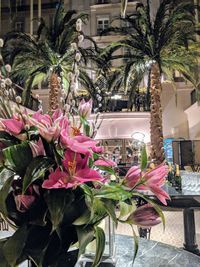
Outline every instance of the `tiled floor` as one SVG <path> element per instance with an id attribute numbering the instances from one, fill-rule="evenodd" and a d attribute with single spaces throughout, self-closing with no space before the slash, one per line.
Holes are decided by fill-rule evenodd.
<path id="1" fill-rule="evenodd" d="M 165 217 L 166 221 L 166 227 L 164 231 L 163 228 L 162 224 L 159 225 L 152 228 L 151 233 L 151 239 L 175 246 L 177 247 L 181 247 L 182 246 L 184 241 L 183 236 L 183 213 L 181 212 L 164 212 Z M 200 211 L 196 211 L 195 214 L 196 229 L 197 237 L 197 242 L 200 248 Z M 130 235 L 132 234 L 131 229 L 128 225 L 124 225 L 120 224 L 117 229 L 117 233 L 126 235 Z"/>

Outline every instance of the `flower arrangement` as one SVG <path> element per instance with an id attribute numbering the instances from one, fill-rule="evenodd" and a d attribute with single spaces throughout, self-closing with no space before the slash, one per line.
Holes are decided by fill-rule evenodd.
<path id="1" fill-rule="evenodd" d="M 92 108 L 92 101 L 86 102 L 82 101 L 79 106 L 78 112 L 79 118 L 75 117 L 70 114 L 65 114 L 60 110 L 56 110 L 52 115 L 44 114 L 39 111 L 33 114 L 20 111 L 20 106 L 10 119 L 0 119 L 0 137 L 2 158 L 1 165 L 0 179 L 4 179 L 4 184 L 0 191 L 0 211 L 4 217 L 16 230 L 13 236 L 0 241 L 0 266 L 15 266 L 27 259 L 32 260 L 36 266 L 59 266 L 59 256 L 64 253 L 66 257 L 71 246 L 76 246 L 79 250 L 79 256 L 83 253 L 90 242 L 96 239 L 96 253 L 92 267 L 99 266 L 105 245 L 105 233 L 98 225 L 106 216 L 110 216 L 116 225 L 120 222 L 143 227 L 153 226 L 160 222 L 159 217 L 163 218 L 160 208 L 136 190 L 143 189 L 151 190 L 160 200 L 164 205 L 169 197 L 160 187 L 164 184 L 167 171 L 166 166 L 163 164 L 151 170 L 145 171 L 145 167 L 140 168 L 135 166 L 130 169 L 124 178 L 117 182 L 109 180 L 109 175 L 103 176 L 100 171 L 115 175 L 115 163 L 104 158 L 102 149 L 94 139 L 90 138 L 90 124 L 87 120 Z M 149 203 L 137 209 L 132 199 L 139 196 L 143 198 Z M 115 213 L 116 207 L 119 211 L 120 216 Z M 142 166 L 146 165 L 143 160 Z"/>
<path id="2" fill-rule="evenodd" d="M 89 243 L 96 241 L 96 251 L 92 267 L 98 266 L 101 261 L 105 246 L 105 234 L 103 229 L 99 226 L 103 219 L 109 216 L 117 227 L 118 222 L 143 227 L 151 227 L 161 222 L 160 218 L 164 221 L 161 209 L 151 200 L 144 196 L 140 190 L 150 190 L 164 205 L 169 197 L 162 188 L 168 171 L 164 163 L 152 169 L 147 167 L 146 149 L 142 150 L 142 160 L 141 167 L 132 166 L 123 179 L 118 177 L 115 171 L 116 165 L 113 161 L 106 159 L 103 154 L 103 149 L 93 138 L 99 126 L 98 119 L 98 113 L 93 123 L 88 121 L 92 108 L 92 101 L 81 101 L 77 110 L 73 105 L 69 106 L 65 100 L 62 110 L 57 110 L 51 114 L 43 114 L 41 108 L 38 112 L 30 113 L 20 105 L 21 99 L 12 88 L 12 82 L 9 77 L 10 68 L 2 65 L 0 79 L 1 94 L 0 99 L 0 184 L 4 184 L 0 190 L 0 214 L 15 231 L 13 235 L 0 240 L 0 267 L 14 267 L 28 259 L 37 267 L 61 267 L 61 258 L 65 258 L 66 266 L 70 267 L 74 266 L 80 255 L 84 253 Z M 148 204 L 137 208 L 134 200 L 139 197 L 143 198 Z M 70 261 L 72 247 L 78 249 L 74 263 Z M 134 232 L 135 237 L 136 253 L 138 240 Z M 0 48 L 4 41 L 0 39 Z M 113 181 L 113 175 L 118 179 Z"/>

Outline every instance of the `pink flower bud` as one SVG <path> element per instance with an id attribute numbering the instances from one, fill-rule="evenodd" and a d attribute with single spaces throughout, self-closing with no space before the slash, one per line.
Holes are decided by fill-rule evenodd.
<path id="1" fill-rule="evenodd" d="M 159 216 L 159 215 L 157 212 L 154 207 L 149 204 L 147 204 L 138 208 L 128 217 L 127 221 L 128 223 L 137 225 L 144 228 L 148 228 L 156 225 L 160 223 L 162 221 L 158 220 Z"/>
<path id="2" fill-rule="evenodd" d="M 87 102 L 86 103 L 84 99 L 82 99 L 79 105 L 78 110 L 80 116 L 84 118 L 88 118 L 90 116 L 92 109 L 92 99 L 91 99 Z"/>

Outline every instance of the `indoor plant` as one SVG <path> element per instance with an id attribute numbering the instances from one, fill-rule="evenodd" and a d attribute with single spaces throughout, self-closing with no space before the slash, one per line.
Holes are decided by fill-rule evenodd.
<path id="1" fill-rule="evenodd" d="M 1 162 L 0 167 L 0 178 L 4 183 L 0 191 L 0 211 L 2 215 L 16 231 L 13 236 L 0 240 L 0 266 L 7 267 L 14 267 L 29 258 L 37 267 L 57 266 L 61 267 L 63 259 L 66 266 L 74 266 L 78 256 L 84 253 L 86 247 L 91 241 L 96 240 L 96 251 L 93 266 L 99 266 L 105 245 L 105 235 L 103 229 L 99 227 L 99 223 L 109 215 L 117 226 L 118 222 L 138 225 L 142 227 L 152 226 L 159 223 L 158 217 L 164 218 L 160 208 L 136 190 L 140 189 L 149 189 L 165 204 L 168 196 L 161 188 L 164 182 L 167 171 L 166 165 L 162 164 L 153 169 L 146 169 L 147 162 L 144 148 L 142 154 L 141 170 L 138 166 L 132 166 L 124 178 L 110 181 L 109 174 L 115 175 L 115 163 L 103 157 L 103 148 L 99 146 L 97 142 L 90 137 L 96 129 L 87 121 L 92 109 L 92 102 L 81 101 L 75 118 L 72 112 L 72 108 L 57 110 L 52 115 L 42 114 L 41 110 L 32 114 L 20 106 L 21 98 L 16 96 L 16 106 L 9 99 L 15 95 L 12 89 L 12 82 L 1 74 L 0 83 L 2 95 L 0 98 L 2 103 L 0 125 Z M 142 196 L 149 204 L 136 208 L 133 198 Z M 8 65 L 1 70 L 7 75 Z M 78 249 L 74 252 L 69 251 L 73 247 Z M 72 261 L 72 252 L 75 256 L 75 261 Z M 137 249 L 137 240 L 135 236 L 135 243 Z M 119 214 L 114 213 L 119 209 Z"/>
<path id="2" fill-rule="evenodd" d="M 89 134 L 90 126 L 86 119 L 90 105 L 82 102 L 79 110 L 80 120 L 74 125 L 70 119 L 70 114 L 64 114 L 58 110 L 51 117 L 47 114 L 42 115 L 39 111 L 32 115 L 19 113 L 14 114 L 12 118 L 0 120 L 1 129 L 0 140 L 4 147 L 2 151 L 3 156 L 0 177 L 6 180 L 0 192 L 0 210 L 3 215 L 16 229 L 15 234 L 11 237 L 1 241 L 0 246 L 1 253 L 0 266 L 15 266 L 27 258 L 31 259 L 37 266 L 57 266 L 60 255 L 67 252 L 71 245 L 78 242 L 79 254 L 83 253 L 87 245 L 96 237 L 97 250 L 93 266 L 97 266 L 103 253 L 105 237 L 102 229 L 97 226 L 107 215 L 111 216 L 115 223 L 120 222 L 145 226 L 153 225 L 159 222 L 157 218 L 161 213 L 159 208 L 150 204 L 141 208 L 136 209 L 131 200 L 133 196 L 143 196 L 134 189 L 141 187 L 150 188 L 164 204 L 168 195 L 160 188 L 166 175 L 166 167 L 161 165 L 154 169 L 142 174 L 140 169 L 135 166 L 130 169 L 124 179 L 119 182 L 110 182 L 108 176 L 104 177 L 100 174 L 99 169 L 114 175 L 114 163 L 104 158 L 102 154 L 102 148 L 97 146 L 97 142 L 84 134 L 81 129 Z M 116 217 L 115 210 L 117 206 L 120 210 L 120 216 Z"/>

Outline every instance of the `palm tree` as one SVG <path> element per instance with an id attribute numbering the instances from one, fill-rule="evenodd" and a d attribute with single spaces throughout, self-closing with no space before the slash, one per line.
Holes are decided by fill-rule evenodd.
<path id="1" fill-rule="evenodd" d="M 124 86 L 127 90 L 130 79 L 135 79 L 139 84 L 146 73 L 150 78 L 151 117 L 150 122 L 151 146 L 151 158 L 157 163 L 161 163 L 164 159 L 163 139 L 162 118 L 162 111 L 160 95 L 161 93 L 161 75 L 164 73 L 171 77 L 175 69 L 182 73 L 188 73 L 194 64 L 198 54 L 195 49 L 190 49 L 190 43 L 195 41 L 195 26 L 194 5 L 191 4 L 191 1 L 179 1 L 169 0 L 163 0 L 157 10 L 157 12 L 154 19 L 151 15 L 151 11 L 150 0 L 147 0 L 146 5 L 138 4 L 135 13 L 119 19 L 130 25 L 123 27 L 112 27 L 107 31 L 118 33 L 124 36 L 124 39 L 116 44 L 111 44 L 104 52 L 104 58 L 106 53 L 108 58 L 112 60 L 121 58 L 125 59 L 126 63 L 123 67 L 123 74 Z M 122 48 L 126 48 L 126 55 L 112 55 L 115 51 Z"/>
<path id="2" fill-rule="evenodd" d="M 69 95 L 70 85 L 70 80 L 68 76 L 69 72 L 75 71 L 76 65 L 75 56 L 77 52 L 83 55 L 83 63 L 87 62 L 87 57 L 89 56 L 91 49 L 87 51 L 78 46 L 76 48 L 72 47 L 72 44 L 77 44 L 79 40 L 80 35 L 83 35 L 82 31 L 76 27 L 77 20 L 81 19 L 84 23 L 87 19 L 87 14 L 82 14 L 76 15 L 76 11 L 72 10 L 65 13 L 63 2 L 62 0 L 60 1 L 53 19 L 51 26 L 47 26 L 44 20 L 41 18 L 40 24 L 38 28 L 36 37 L 28 34 L 20 32 L 11 32 L 6 35 L 5 42 L 4 56 L 9 63 L 12 64 L 12 76 L 14 80 L 23 82 L 21 83 L 26 85 L 26 101 L 30 94 L 30 89 L 44 81 L 48 81 L 50 90 L 49 101 L 49 111 L 51 112 L 57 108 L 59 103 L 58 99 L 59 95 L 61 79 L 67 94 Z"/>

